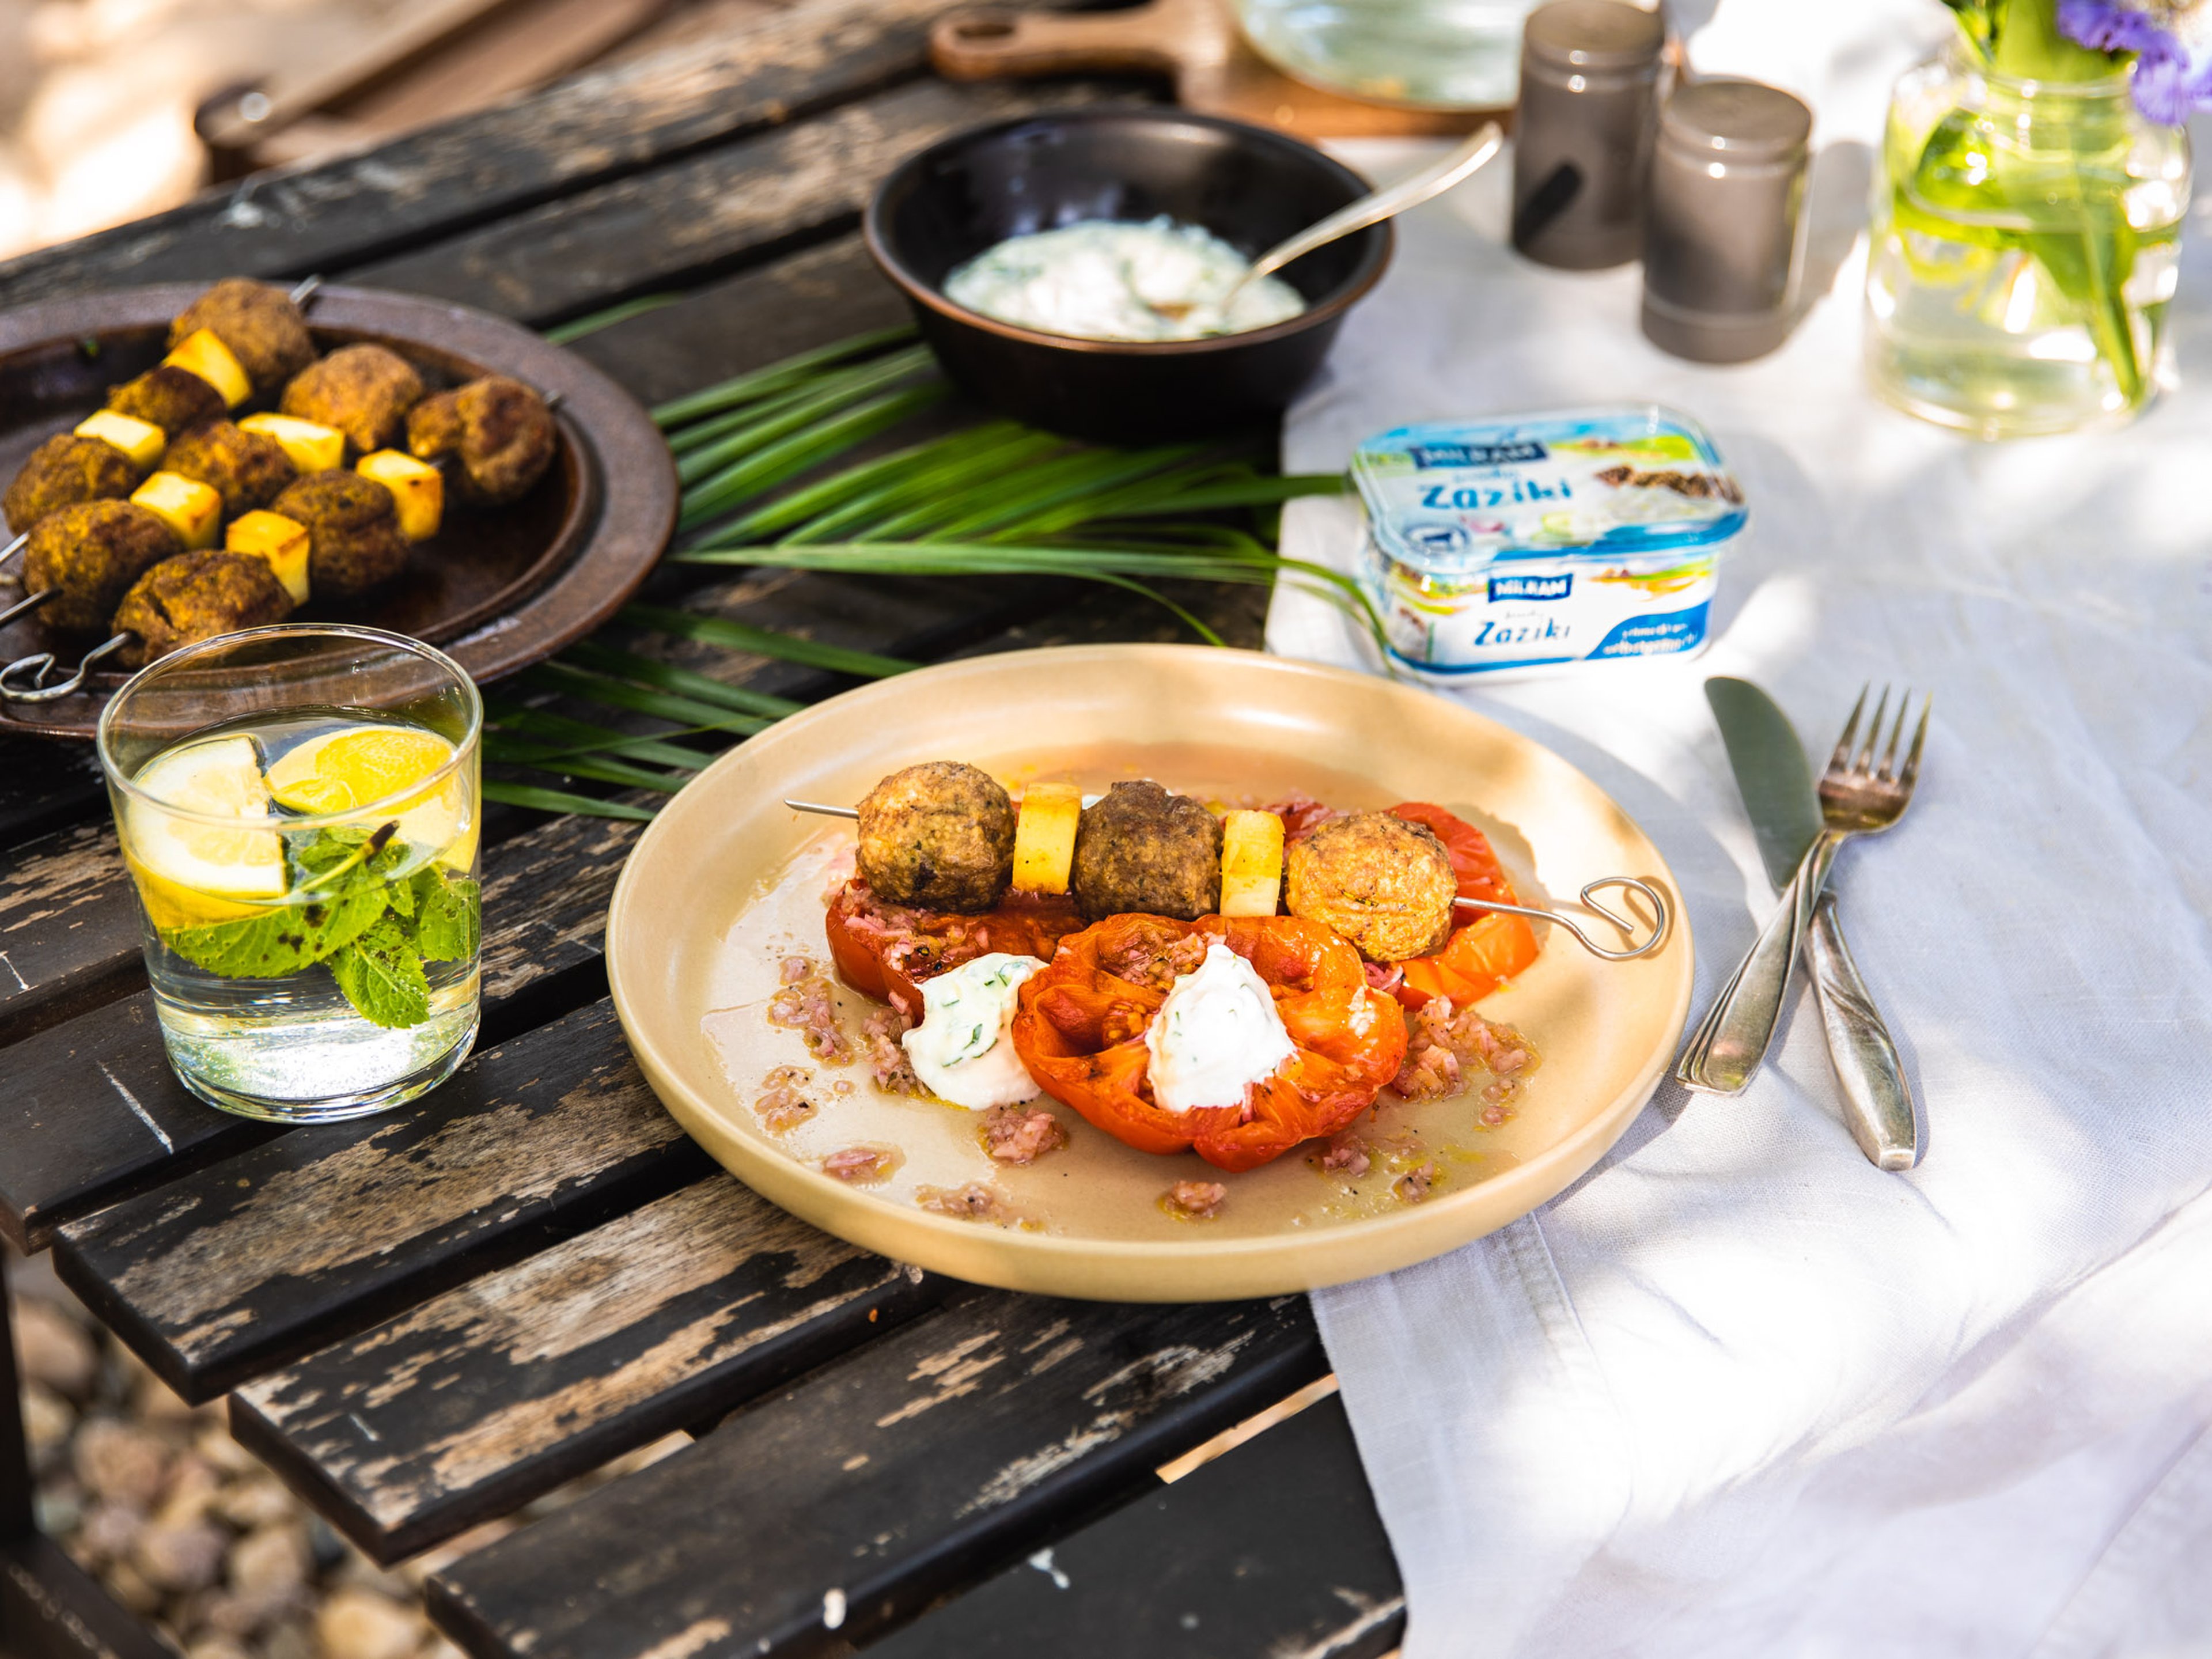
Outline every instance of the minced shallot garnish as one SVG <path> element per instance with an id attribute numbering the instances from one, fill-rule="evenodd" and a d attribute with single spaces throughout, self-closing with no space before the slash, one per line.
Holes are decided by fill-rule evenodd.
<path id="1" fill-rule="evenodd" d="M 1192 933 L 1163 944 L 1148 938 L 1133 937 L 1119 949 L 1102 950 L 1097 962 L 1101 969 L 1121 979 L 1161 992 L 1170 991 L 1178 977 L 1195 971 L 1204 963 L 1212 938 L 1204 933 Z"/>
<path id="2" fill-rule="evenodd" d="M 1437 1169 L 1433 1162 L 1428 1162 L 1408 1172 L 1394 1183 L 1393 1191 L 1401 1200 L 1407 1203 L 1417 1203 L 1425 1200 L 1437 1177 Z"/>
<path id="3" fill-rule="evenodd" d="M 1211 1219 L 1217 1216 L 1228 1194 L 1228 1188 L 1222 1182 L 1185 1180 L 1176 1182 L 1162 1198 L 1163 1206 L 1188 1219 Z"/>
<path id="4" fill-rule="evenodd" d="M 781 988 L 770 997 L 766 1015 L 770 1024 L 799 1031 L 808 1051 L 823 1062 L 838 1066 L 851 1062 L 853 1051 L 839 1026 L 832 988 L 820 964 L 811 958 L 796 956 L 784 959 L 781 966 Z"/>
<path id="5" fill-rule="evenodd" d="M 921 1096 L 927 1092 L 912 1066 L 900 1039 L 912 1026 L 912 1022 L 896 1008 L 886 1006 L 873 1010 L 864 1024 L 863 1035 L 873 1081 L 879 1089 L 889 1093 Z"/>
<path id="6" fill-rule="evenodd" d="M 986 1152 L 994 1161 L 1025 1166 L 1044 1154 L 1067 1145 L 1066 1131 L 1049 1111 L 1035 1106 L 1011 1105 L 994 1109 L 985 1114 L 981 1126 Z"/>
<path id="7" fill-rule="evenodd" d="M 970 1182 L 954 1189 L 926 1185 L 916 1189 L 915 1202 L 921 1207 L 939 1213 L 963 1219 L 988 1221 L 1004 1225 L 1020 1218 L 1002 1194 L 981 1182 Z"/>
<path id="8" fill-rule="evenodd" d="M 1510 1119 L 1525 1078 L 1534 1070 L 1539 1059 L 1531 1043 L 1512 1027 L 1485 1019 L 1473 1009 L 1456 1010 L 1449 998 L 1435 997 L 1412 1015 L 1406 1059 L 1391 1088 L 1408 1102 L 1437 1099 L 1459 1092 L 1470 1069 L 1487 1072 L 1492 1080 L 1481 1091 L 1485 1106 L 1478 1116 L 1484 1125 L 1493 1127 Z"/>
<path id="9" fill-rule="evenodd" d="M 821 1166 L 823 1172 L 842 1181 L 856 1184 L 871 1184 L 881 1181 L 896 1170 L 903 1158 L 896 1149 L 880 1146 L 860 1145 L 842 1149 L 825 1157 Z"/>
<path id="10" fill-rule="evenodd" d="M 1324 1172 L 1340 1174 L 1356 1179 L 1367 1174 L 1372 1161 L 1364 1142 L 1352 1133 L 1344 1133 L 1333 1139 L 1317 1159 L 1317 1167 Z"/>
<path id="11" fill-rule="evenodd" d="M 1364 964 L 1369 988 L 1386 994 L 1393 994 L 1404 980 L 1404 970 L 1401 963 L 1382 963 L 1368 962 Z"/>
<path id="12" fill-rule="evenodd" d="M 772 1068 L 763 1079 L 763 1092 L 755 1100 L 754 1108 L 769 1130 L 781 1133 L 812 1115 L 817 1108 L 803 1096 L 802 1089 L 812 1079 L 812 1073 L 805 1067 L 786 1065 Z"/>

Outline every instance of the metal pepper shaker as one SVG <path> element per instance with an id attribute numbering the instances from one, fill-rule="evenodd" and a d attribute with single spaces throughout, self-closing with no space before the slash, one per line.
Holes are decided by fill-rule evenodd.
<path id="1" fill-rule="evenodd" d="M 1519 107 L 1516 125 L 1511 238 L 1517 251 L 1540 263 L 1564 269 L 1590 270 L 1626 264 L 1642 253 L 1647 176 L 1651 156 L 1665 27 L 1660 14 L 1617 0 L 1551 0 L 1528 15 L 1523 27 Z"/>
<path id="2" fill-rule="evenodd" d="M 1642 325 L 1646 336 L 1666 350 L 1696 361 L 1733 363 L 1763 356 L 1779 346 L 1790 330 L 1802 266 L 1812 113 L 1803 102 L 1778 88 L 1745 80 L 1717 79 L 1686 84 L 1674 92 L 1662 110 L 1648 200 Z"/>

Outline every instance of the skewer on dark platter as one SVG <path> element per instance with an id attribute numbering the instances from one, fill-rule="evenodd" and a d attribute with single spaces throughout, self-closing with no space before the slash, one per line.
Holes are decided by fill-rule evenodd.
<path id="1" fill-rule="evenodd" d="M 1659 948 L 1671 931 L 1672 907 L 1666 895 L 1649 882 L 1626 876 L 1606 876 L 1583 884 L 1578 896 L 1582 908 L 1618 930 L 1631 948 L 1611 950 L 1585 932 L 1578 918 L 1562 910 L 1454 896 L 1448 904 L 1461 912 L 1505 913 L 1558 924 L 1593 955 L 1607 961 L 1628 961 L 1648 956 Z M 1049 811 L 1063 820 L 1057 838 L 1072 849 L 1075 811 L 1097 805 L 1099 796 L 1079 796 L 1066 786 L 1048 786 L 1030 793 L 1053 798 L 1039 816 Z M 1618 888 L 1639 895 L 1651 908 L 1649 919 L 1620 913 L 1600 902 L 1594 894 Z M 858 822 L 862 817 L 859 808 L 787 798 L 783 805 L 795 811 Z M 1267 906 L 1281 878 L 1280 834 L 1270 831 L 1277 843 L 1274 864 L 1257 881 L 1261 905 Z M 1221 892 L 1230 890 L 1231 866 L 1239 856 L 1233 845 L 1224 851 Z M 1018 868 L 1024 858 L 1024 836 L 1018 828 L 1014 855 Z M 1060 891 L 1066 890 L 1066 858 L 1060 859 Z M 1262 819 L 1275 817 L 1273 813 L 1231 814 Z M 1024 821 L 1027 818 L 1028 796 L 1024 797 Z M 1648 927 L 1650 936 L 1634 943 Z"/>

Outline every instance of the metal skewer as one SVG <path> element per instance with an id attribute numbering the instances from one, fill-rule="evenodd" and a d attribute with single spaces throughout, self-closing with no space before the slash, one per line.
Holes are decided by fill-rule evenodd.
<path id="1" fill-rule="evenodd" d="M 1656 920 L 1650 939 L 1626 951 L 1605 949 L 1585 933 L 1574 918 L 1561 911 L 1460 897 L 1453 901 L 1455 907 L 1518 915 L 1553 922 L 1566 929 L 1589 953 L 1609 962 L 1637 959 L 1655 951 L 1668 935 L 1671 926 L 1671 906 L 1662 892 L 1641 879 L 1613 875 L 1589 882 L 1580 890 L 1579 898 L 1583 908 L 1596 914 L 1629 939 L 1634 939 L 1641 926 L 1637 919 L 1617 914 L 1590 896 L 1595 890 L 1614 887 L 1630 889 L 1645 897 L 1654 908 Z"/>
<path id="2" fill-rule="evenodd" d="M 1663 893 L 1644 880 L 1622 876 L 1608 876 L 1589 882 L 1579 890 L 1582 907 L 1602 918 L 1627 939 L 1634 939 L 1643 925 L 1638 919 L 1618 914 L 1591 896 L 1595 890 L 1615 887 L 1631 890 L 1644 897 L 1653 906 L 1654 918 L 1652 937 L 1628 950 L 1609 950 L 1587 934 L 1575 917 L 1561 911 L 1461 897 L 1452 901 L 1457 908 L 1513 914 L 1559 924 L 1592 954 L 1606 961 L 1631 961 L 1650 954 L 1662 944 L 1671 930 L 1672 906 Z M 787 798 L 783 805 L 796 811 L 855 821 L 860 815 L 854 808 Z"/>
<path id="3" fill-rule="evenodd" d="M 57 665 L 57 659 L 52 652 L 41 652 L 16 659 L 0 669 L 0 697 L 14 702 L 44 703 L 75 694 L 99 662 L 129 642 L 136 635 L 119 632 L 87 653 L 67 678 L 50 685 L 46 682 Z M 21 683 L 19 677 L 28 674 L 28 683 Z"/>
<path id="4" fill-rule="evenodd" d="M 4 627 L 20 617 L 28 614 L 45 604 L 55 590 L 48 589 L 32 594 L 11 605 L 0 613 L 0 627 Z"/>

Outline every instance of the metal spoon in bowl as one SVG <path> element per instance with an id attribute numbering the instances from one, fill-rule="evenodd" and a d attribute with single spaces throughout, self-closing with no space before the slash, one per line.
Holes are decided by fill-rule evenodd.
<path id="1" fill-rule="evenodd" d="M 1486 164 L 1502 146 L 1503 130 L 1495 120 L 1486 124 L 1459 147 L 1433 164 L 1395 184 L 1355 201 L 1261 254 L 1220 301 L 1219 310 L 1224 317 L 1245 286 L 1284 267 L 1302 256 L 1350 234 L 1389 219 L 1455 186 Z"/>

